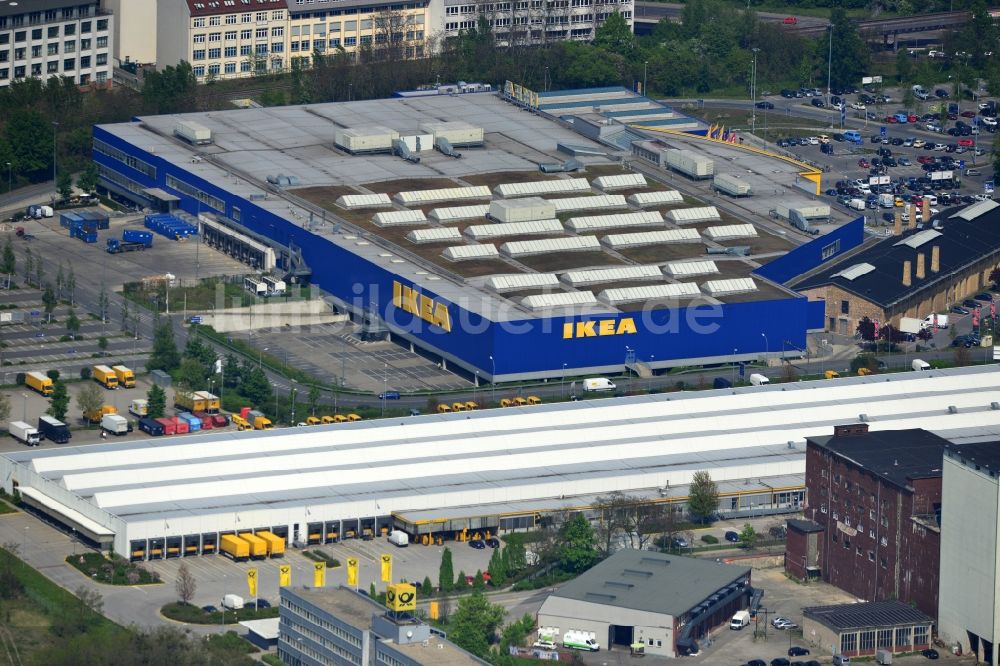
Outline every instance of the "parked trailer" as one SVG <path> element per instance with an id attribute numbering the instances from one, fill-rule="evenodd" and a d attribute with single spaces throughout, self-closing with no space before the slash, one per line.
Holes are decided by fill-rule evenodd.
<path id="1" fill-rule="evenodd" d="M 265 541 L 267 545 L 267 552 L 270 557 L 282 557 L 285 552 L 286 542 L 284 538 L 280 537 L 269 531 L 263 530 L 255 532 L 255 536 Z"/>
<path id="2" fill-rule="evenodd" d="M 193 145 L 206 145 L 212 143 L 212 134 L 210 129 L 199 123 L 192 121 L 186 120 L 177 122 L 174 128 L 174 135 Z"/>
<path id="3" fill-rule="evenodd" d="M 204 401 L 203 411 L 210 414 L 217 413 L 221 407 L 221 401 L 219 397 L 207 391 L 198 391 L 194 393 Z"/>
<path id="4" fill-rule="evenodd" d="M 203 411 L 193 412 L 193 416 L 200 420 L 200 426 L 201 430 L 206 430 L 213 429 L 215 426 L 212 416 Z"/>
<path id="5" fill-rule="evenodd" d="M 188 421 L 175 416 L 172 420 L 174 424 L 176 434 L 188 434 L 190 431 L 190 427 Z"/>
<path id="6" fill-rule="evenodd" d="M 249 554 L 251 558 L 256 559 L 266 558 L 268 553 L 268 545 L 266 541 L 250 532 L 238 533 L 239 538 L 245 541 L 249 546 Z"/>
<path id="7" fill-rule="evenodd" d="M 131 428 L 127 418 L 117 414 L 105 414 L 101 419 L 101 429 L 106 432 L 119 436 L 127 434 Z"/>
<path id="8" fill-rule="evenodd" d="M 714 178 L 713 185 L 716 190 L 730 195 L 736 197 L 744 197 L 752 195 L 751 188 L 749 183 L 739 177 L 729 174 L 717 174 Z"/>
<path id="9" fill-rule="evenodd" d="M 36 446 L 40 444 L 41 438 L 39 431 L 37 429 L 22 421 L 13 421 L 9 423 L 8 428 L 10 435 L 19 441 L 29 446 Z"/>
<path id="10" fill-rule="evenodd" d="M 151 436 L 163 436 L 165 433 L 165 429 L 163 425 L 159 420 L 145 417 L 139 419 L 139 429 L 147 434 Z"/>
<path id="11" fill-rule="evenodd" d="M 205 398 L 201 396 L 199 392 L 188 392 L 177 390 L 174 395 L 174 403 L 177 408 L 193 411 L 207 411 L 207 402 Z"/>
<path id="12" fill-rule="evenodd" d="M 153 243 L 153 233 L 143 229 L 125 229 L 122 233 L 122 240 L 131 243 L 140 243 L 147 247 L 152 247 Z"/>
<path id="13" fill-rule="evenodd" d="M 180 412 L 176 417 L 188 424 L 188 432 L 196 432 L 201 430 L 201 419 L 197 417 L 193 414 L 188 412 Z"/>
<path id="14" fill-rule="evenodd" d="M 153 419 L 162 426 L 163 430 L 162 434 L 168 436 L 177 434 L 177 426 L 173 418 L 160 417 L 162 418 Z"/>
<path id="15" fill-rule="evenodd" d="M 25 373 L 25 385 L 45 396 L 51 396 L 54 390 L 54 384 L 51 378 L 41 372 L 33 371 Z"/>
<path id="16" fill-rule="evenodd" d="M 67 425 L 51 416 L 47 415 L 41 415 L 38 421 L 38 431 L 42 437 L 58 444 L 63 444 L 68 442 L 71 438 L 71 431 Z"/>
<path id="17" fill-rule="evenodd" d="M 250 556 L 250 544 L 246 541 L 232 534 L 221 535 L 219 542 L 219 550 L 225 555 L 236 561 L 246 561 Z"/>
<path id="18" fill-rule="evenodd" d="M 144 251 L 148 247 L 143 243 L 128 242 L 117 239 L 107 239 L 106 244 L 106 249 L 107 253 L 112 254 L 126 253 L 136 251 Z"/>

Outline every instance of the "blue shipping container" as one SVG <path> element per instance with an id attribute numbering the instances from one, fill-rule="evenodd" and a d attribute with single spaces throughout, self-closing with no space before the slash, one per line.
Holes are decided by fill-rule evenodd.
<path id="1" fill-rule="evenodd" d="M 180 412 L 177 417 L 188 423 L 190 432 L 200 431 L 201 427 L 201 419 L 188 412 Z"/>
<path id="2" fill-rule="evenodd" d="M 139 243 L 143 243 L 147 247 L 151 247 L 153 243 L 153 235 L 151 231 L 132 229 L 124 229 L 122 236 L 122 240 L 126 242 Z"/>
<path id="3" fill-rule="evenodd" d="M 60 213 L 60 225 L 65 228 L 70 228 L 72 223 L 75 221 L 78 222 L 82 220 L 77 213 L 73 212 Z"/>

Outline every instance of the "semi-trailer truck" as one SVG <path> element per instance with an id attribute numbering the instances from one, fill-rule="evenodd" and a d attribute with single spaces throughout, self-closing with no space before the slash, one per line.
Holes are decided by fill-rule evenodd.
<path id="1" fill-rule="evenodd" d="M 220 536 L 219 546 L 219 550 L 225 555 L 236 561 L 246 561 L 250 555 L 250 544 L 246 541 L 232 534 L 228 534 Z"/>
<path id="2" fill-rule="evenodd" d="M 267 544 L 267 552 L 271 558 L 284 556 L 286 543 L 285 539 L 269 531 L 259 531 L 254 534 L 264 540 Z"/>
<path id="3" fill-rule="evenodd" d="M 268 553 L 267 541 L 257 536 L 250 532 L 239 533 L 238 537 L 249 544 L 249 556 L 254 559 L 259 559 L 266 558 Z"/>
<path id="4" fill-rule="evenodd" d="M 134 372 L 126 366 L 122 365 L 116 365 L 111 367 L 117 377 L 118 385 L 127 388 L 133 388 L 136 383 Z"/>
<path id="5" fill-rule="evenodd" d="M 40 444 L 40 435 L 37 429 L 22 421 L 11 421 L 8 427 L 10 435 L 19 441 L 29 446 L 36 446 Z"/>
<path id="6" fill-rule="evenodd" d="M 43 373 L 35 371 L 25 373 L 25 385 L 45 396 L 51 396 L 54 390 L 54 385 L 53 380 Z"/>
<path id="7" fill-rule="evenodd" d="M 114 389 L 118 388 L 118 377 L 114 370 L 110 367 L 105 365 L 95 365 L 92 369 L 92 378 L 107 389 Z"/>
<path id="8" fill-rule="evenodd" d="M 47 415 L 41 415 L 38 421 L 38 431 L 42 437 L 58 444 L 63 444 L 68 442 L 71 437 L 71 433 L 67 425 L 51 416 Z"/>

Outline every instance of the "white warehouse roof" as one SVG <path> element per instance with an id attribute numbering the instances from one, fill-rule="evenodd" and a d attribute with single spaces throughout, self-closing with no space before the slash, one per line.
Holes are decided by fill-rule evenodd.
<path id="1" fill-rule="evenodd" d="M 833 425 L 854 422 L 864 413 L 871 430 L 924 428 L 946 436 L 949 430 L 977 428 L 1000 434 L 1000 411 L 990 407 L 1000 399 L 1000 367 L 978 366 L 949 370 L 869 376 L 721 390 L 650 395 L 464 413 L 257 432 L 231 432 L 14 452 L 0 455 L 0 479 L 9 493 L 13 484 L 115 532 L 115 550 L 125 553 L 131 539 L 233 530 L 242 525 L 281 525 L 508 502 L 544 502 L 557 498 L 687 484 L 695 471 L 708 470 L 717 482 L 804 474 L 803 438 L 831 434 Z M 798 456 L 785 444 L 797 441 Z"/>

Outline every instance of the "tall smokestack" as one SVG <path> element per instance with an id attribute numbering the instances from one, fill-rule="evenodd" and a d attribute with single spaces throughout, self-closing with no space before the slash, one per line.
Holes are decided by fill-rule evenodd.
<path id="1" fill-rule="evenodd" d="M 902 233 L 901 208 L 897 207 L 894 212 L 894 235 L 901 237 Z"/>
<path id="2" fill-rule="evenodd" d="M 932 248 L 930 269 L 932 273 L 938 273 L 940 270 L 940 246 L 933 246 Z"/>
<path id="3" fill-rule="evenodd" d="M 917 253 L 916 272 L 916 279 L 923 279 L 926 277 L 925 270 L 925 253 Z"/>
<path id="4" fill-rule="evenodd" d="M 904 286 L 911 286 L 912 282 L 911 277 L 911 262 L 907 260 L 903 264 L 903 271 L 902 282 Z"/>

